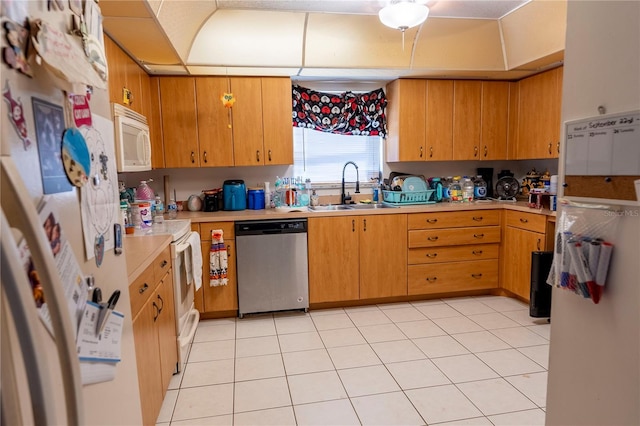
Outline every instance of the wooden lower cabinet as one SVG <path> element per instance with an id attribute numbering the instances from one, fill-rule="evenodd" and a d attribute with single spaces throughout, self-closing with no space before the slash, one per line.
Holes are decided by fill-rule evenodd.
<path id="1" fill-rule="evenodd" d="M 195 306 L 201 314 L 212 313 L 210 314 L 227 313 L 238 310 L 237 284 L 236 261 L 234 230 L 234 222 L 207 222 L 196 225 L 192 224 L 192 230 L 200 233 L 201 239 L 201 246 L 203 262 L 203 278 L 202 287 L 195 294 Z M 223 229 L 223 237 L 227 252 L 228 268 L 227 272 L 228 284 L 223 286 L 210 286 L 209 281 L 209 274 L 211 238 L 211 229 Z"/>
<path id="2" fill-rule="evenodd" d="M 529 300 L 530 295 L 531 252 L 544 250 L 546 241 L 545 234 L 508 226 L 506 225 L 504 235 L 504 249 L 502 287 L 507 290 L 525 300 Z"/>
<path id="3" fill-rule="evenodd" d="M 406 255 L 407 251 L 407 216 L 402 214 L 393 215 L 377 215 L 310 218 L 308 230 L 309 278 L 310 303 L 337 302 L 407 295 Z"/>
<path id="4" fill-rule="evenodd" d="M 408 280 L 408 295 L 414 295 L 429 294 L 486 289 L 497 287 L 499 266 L 497 259 L 486 260 L 455 262 L 409 265 Z"/>
<path id="5" fill-rule="evenodd" d="M 497 288 L 499 280 L 499 259 L 501 235 L 500 222 L 500 212 L 496 210 L 480 211 L 425 213 L 409 215 L 408 226 L 408 295 L 422 295 L 490 289 Z"/>
<path id="6" fill-rule="evenodd" d="M 162 264 L 164 255 L 168 254 L 168 248 L 156 260 L 139 278 L 130 285 L 131 302 L 133 321 L 133 329 L 143 423 L 147 425 L 154 425 L 161 408 L 171 377 L 176 369 L 177 359 L 177 346 L 175 322 L 173 283 L 172 269 L 159 269 L 156 263 Z M 159 277 L 153 274 L 154 269 L 163 272 L 164 276 Z"/>

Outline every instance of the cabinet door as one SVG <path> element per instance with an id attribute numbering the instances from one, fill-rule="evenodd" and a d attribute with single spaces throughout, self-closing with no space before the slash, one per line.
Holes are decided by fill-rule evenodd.
<path id="1" fill-rule="evenodd" d="M 134 60 L 124 53 L 125 61 L 124 60 L 125 68 L 125 86 L 130 92 L 130 102 L 129 107 L 133 110 L 143 115 L 143 99 L 141 83 L 141 75 L 143 72 Z"/>
<path id="2" fill-rule="evenodd" d="M 453 133 L 453 160 L 480 160 L 480 137 L 481 115 L 482 87 L 482 82 L 478 81 L 474 81 L 456 80 L 454 84 Z"/>
<path id="3" fill-rule="evenodd" d="M 309 283 L 310 303 L 316 303 L 355 300 L 359 299 L 359 219 L 355 216 L 310 218 L 308 222 L 308 245 Z"/>
<path id="4" fill-rule="evenodd" d="M 149 123 L 152 155 L 151 156 L 153 169 L 165 168 L 165 158 L 163 138 L 162 127 L 162 114 L 160 100 L 160 77 L 150 77 L 149 80 L 148 113 L 147 118 Z M 165 193 L 165 198 L 168 203 L 169 195 Z"/>
<path id="5" fill-rule="evenodd" d="M 480 160 L 503 160 L 507 159 L 507 137 L 509 114 L 509 82 L 488 81 L 482 82 L 482 106 L 481 129 L 481 149 Z"/>
<path id="6" fill-rule="evenodd" d="M 224 286 L 210 286 L 209 281 L 209 267 L 210 251 L 211 241 L 201 243 L 202 248 L 203 266 L 203 285 L 204 307 L 204 312 L 210 312 L 233 311 L 238 309 L 237 288 L 237 281 L 234 240 L 225 240 L 225 244 L 227 248 L 228 269 L 227 272 L 228 284 Z"/>
<path id="7" fill-rule="evenodd" d="M 555 69 L 526 78 L 520 81 L 520 107 L 518 137 L 517 159 L 550 158 L 557 157 L 557 146 L 559 130 L 554 129 L 559 125 L 559 111 L 557 93 L 557 81 L 558 75 Z"/>
<path id="8" fill-rule="evenodd" d="M 360 299 L 364 299 L 407 295 L 407 216 L 402 214 L 376 215 L 363 216 L 359 218 L 360 224 L 359 242 L 360 252 Z"/>
<path id="9" fill-rule="evenodd" d="M 199 165 L 195 85 L 194 78 L 188 77 L 161 77 L 160 82 L 160 87 L 162 118 L 162 127 L 166 167 L 170 168 L 187 167 L 198 167 Z"/>
<path id="10" fill-rule="evenodd" d="M 262 106 L 261 77 L 239 77 L 230 79 L 231 89 L 236 100 L 232 109 L 232 119 L 234 150 L 234 161 L 236 166 L 265 165 Z"/>
<path id="11" fill-rule="evenodd" d="M 170 380 L 176 368 L 177 360 L 177 338 L 174 305 L 174 300 L 172 270 L 169 269 L 158 289 L 155 299 L 159 312 L 156 324 L 158 335 L 158 347 L 161 365 L 160 372 L 162 382 L 163 398 L 164 396 L 164 391 L 168 388 Z"/>
<path id="12" fill-rule="evenodd" d="M 387 85 L 387 125 L 388 135 L 386 139 L 387 148 L 386 153 L 387 161 L 422 161 L 426 160 L 425 143 L 426 93 L 427 81 L 417 79 L 400 79 Z"/>
<path id="13" fill-rule="evenodd" d="M 220 97 L 230 91 L 228 77 L 198 77 L 195 79 L 196 89 L 197 119 L 199 144 L 200 166 L 205 167 L 233 166 L 233 136 L 231 119 L 232 109 L 224 107 Z"/>
<path id="14" fill-rule="evenodd" d="M 453 160 L 453 112 L 454 84 L 452 80 L 427 80 L 426 119 L 426 136 L 425 159 L 429 161 Z"/>
<path id="15" fill-rule="evenodd" d="M 151 299 L 141 310 L 133 322 L 133 331 L 135 344 L 137 368 L 143 423 L 147 425 L 154 425 L 163 402 L 162 387 L 160 358 L 158 352 L 158 335 L 156 327 L 158 308 L 154 294 Z"/>
<path id="16" fill-rule="evenodd" d="M 560 153 L 560 142 L 562 122 L 561 121 L 563 76 L 563 67 L 560 67 L 553 70 L 553 73 L 555 73 L 556 87 L 553 104 L 554 108 L 553 116 L 554 124 L 550 134 L 551 140 L 556 142 L 555 145 L 555 152 L 549 155 L 553 158 L 558 158 Z"/>
<path id="17" fill-rule="evenodd" d="M 122 89 L 125 85 L 125 65 L 123 56 L 126 56 L 119 47 L 109 36 L 105 35 L 104 42 L 105 53 L 108 66 L 108 72 L 109 98 L 110 102 L 123 105 L 122 93 Z"/>
<path id="18" fill-rule="evenodd" d="M 262 78 L 262 112 L 263 116 L 265 165 L 289 165 L 293 164 L 293 139 L 292 116 L 292 97 L 291 82 L 289 78 Z"/>
<path id="19" fill-rule="evenodd" d="M 523 230 L 507 226 L 505 228 L 504 243 L 504 255 L 501 261 L 503 265 L 502 287 L 526 300 L 530 299 L 530 282 L 531 260 L 531 252 L 545 249 L 545 235 L 540 233 Z"/>

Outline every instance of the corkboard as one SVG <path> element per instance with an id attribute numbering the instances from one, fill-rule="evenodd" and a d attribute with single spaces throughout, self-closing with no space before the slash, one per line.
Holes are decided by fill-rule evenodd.
<path id="1" fill-rule="evenodd" d="M 634 181 L 640 179 L 640 176 L 565 176 L 564 183 L 564 196 L 612 199 L 632 201 L 637 201 L 635 190 Z"/>

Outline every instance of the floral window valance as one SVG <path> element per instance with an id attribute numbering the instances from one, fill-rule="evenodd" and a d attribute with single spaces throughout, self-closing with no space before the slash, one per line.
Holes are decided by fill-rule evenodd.
<path id="1" fill-rule="evenodd" d="M 387 102 L 385 94 L 382 88 L 366 93 L 355 93 L 351 92 L 337 93 L 327 93 L 317 92 L 294 84 L 292 88 L 293 112 L 293 126 L 311 129 L 324 132 L 347 135 L 377 136 L 386 137 L 386 118 L 385 111 Z"/>

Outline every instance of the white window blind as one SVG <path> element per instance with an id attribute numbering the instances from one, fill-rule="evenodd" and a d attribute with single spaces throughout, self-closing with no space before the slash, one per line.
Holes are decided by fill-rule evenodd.
<path id="1" fill-rule="evenodd" d="M 343 167 L 347 161 L 353 161 L 358 165 L 359 177 L 361 183 L 369 182 L 372 177 L 378 178 L 382 168 L 382 138 L 375 136 L 360 136 L 332 134 L 303 128 L 293 127 L 294 149 L 294 175 L 309 178 L 314 183 L 333 183 L 341 181 Z M 350 165 L 346 168 L 345 177 L 346 182 L 356 182 L 356 172 L 354 166 Z"/>

